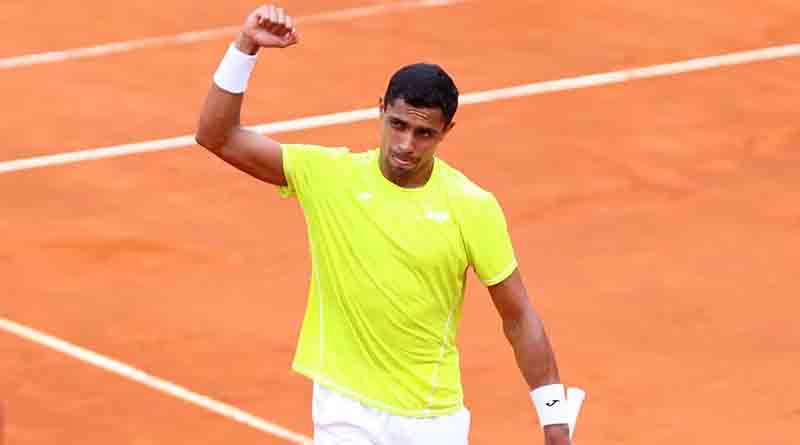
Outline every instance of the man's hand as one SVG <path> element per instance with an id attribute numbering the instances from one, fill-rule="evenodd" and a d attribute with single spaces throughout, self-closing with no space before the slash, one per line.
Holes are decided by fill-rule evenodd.
<path id="1" fill-rule="evenodd" d="M 242 52 L 253 55 L 262 47 L 267 48 L 284 48 L 298 43 L 300 37 L 294 27 L 294 19 L 285 13 L 283 9 L 269 4 L 256 9 L 248 16 L 236 42 L 237 48 Z"/>
<path id="2" fill-rule="evenodd" d="M 544 427 L 545 445 L 569 445 L 571 444 L 569 432 L 569 429 L 567 425 L 549 425 Z"/>

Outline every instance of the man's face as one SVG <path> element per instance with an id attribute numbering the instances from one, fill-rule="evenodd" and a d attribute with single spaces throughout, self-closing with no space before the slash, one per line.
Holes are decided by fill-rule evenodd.
<path id="1" fill-rule="evenodd" d="M 455 123 L 445 125 L 442 110 L 438 108 L 417 108 L 407 104 L 404 99 L 398 98 L 384 107 L 383 101 L 380 102 L 382 131 L 380 164 L 382 171 L 387 178 L 399 185 L 414 187 L 423 185 L 427 180 L 432 169 L 436 148 Z"/>

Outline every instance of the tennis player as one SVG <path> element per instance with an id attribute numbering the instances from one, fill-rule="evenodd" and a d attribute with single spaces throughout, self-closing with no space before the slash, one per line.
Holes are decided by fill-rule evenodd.
<path id="1" fill-rule="evenodd" d="M 281 194 L 298 200 L 306 218 L 312 262 L 308 302 L 292 368 L 314 381 L 312 412 L 315 445 L 467 445 L 471 413 L 464 407 L 456 336 L 461 314 L 467 268 L 472 267 L 491 295 L 535 406 L 547 445 L 570 444 L 565 386 L 561 385 L 554 355 L 540 319 L 529 302 L 500 205 L 493 194 L 481 188 L 436 155 L 437 147 L 453 129 L 459 93 L 451 77 L 436 64 L 415 64 L 401 68 L 391 78 L 379 106 L 381 127 L 379 146 L 366 151 L 280 143 L 240 127 L 240 106 L 260 48 L 286 48 L 300 41 L 292 18 L 277 6 L 262 6 L 253 11 L 221 60 L 200 116 L 196 141 L 229 164 L 261 180 L 278 186 Z"/>

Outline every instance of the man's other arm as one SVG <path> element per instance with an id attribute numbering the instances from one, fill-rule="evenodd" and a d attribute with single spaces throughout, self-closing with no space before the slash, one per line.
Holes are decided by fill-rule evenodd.
<path id="1" fill-rule="evenodd" d="M 260 134 L 243 129 L 240 125 L 240 113 L 244 93 L 234 93 L 227 91 L 214 83 L 210 88 L 201 112 L 195 137 L 198 144 L 204 147 L 226 162 L 258 179 L 273 184 L 282 186 L 288 184 L 283 169 L 281 145 L 276 141 Z M 234 45 L 242 57 L 255 56 L 260 48 L 284 48 L 298 43 L 298 36 L 291 17 L 285 14 L 282 9 L 271 6 L 261 6 L 249 15 Z"/>
<path id="2" fill-rule="evenodd" d="M 559 383 L 560 378 L 553 351 L 544 329 L 542 321 L 530 302 L 519 270 L 515 270 L 507 279 L 488 288 L 494 304 L 502 319 L 504 332 L 514 351 L 516 361 L 530 390 L 546 385 Z M 566 445 L 570 443 L 568 424 L 564 423 L 544 426 L 545 445 Z"/>

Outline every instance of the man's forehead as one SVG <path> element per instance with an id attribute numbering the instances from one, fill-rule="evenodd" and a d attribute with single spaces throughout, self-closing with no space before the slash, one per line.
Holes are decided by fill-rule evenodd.
<path id="1" fill-rule="evenodd" d="M 422 121 L 432 125 L 442 125 L 443 116 L 442 111 L 438 108 L 429 108 L 415 107 L 408 104 L 402 98 L 398 98 L 388 105 L 386 110 L 387 114 L 397 117 L 406 117 Z"/>

